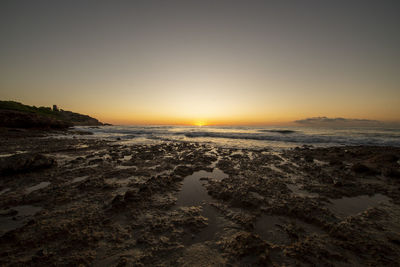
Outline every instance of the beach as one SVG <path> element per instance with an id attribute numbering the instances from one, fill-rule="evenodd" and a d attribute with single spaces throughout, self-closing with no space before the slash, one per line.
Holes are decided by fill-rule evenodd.
<path id="1" fill-rule="evenodd" d="M 164 127 L 155 134 L 153 128 L 131 130 L 101 126 L 78 128 L 67 131 L 45 131 L 2 129 L 0 145 L 0 263 L 5 266 L 26 265 L 141 266 L 244 266 L 248 265 L 295 266 L 398 266 L 400 251 L 400 151 L 395 134 L 389 137 L 375 134 L 372 140 L 368 134 L 346 135 L 348 139 L 314 136 L 319 142 L 305 142 L 305 136 L 313 136 L 291 129 L 259 129 L 251 136 L 248 129 L 186 129 L 182 131 Z M 275 146 L 267 145 L 269 136 L 276 136 Z M 360 136 L 366 136 L 373 145 L 366 145 Z"/>

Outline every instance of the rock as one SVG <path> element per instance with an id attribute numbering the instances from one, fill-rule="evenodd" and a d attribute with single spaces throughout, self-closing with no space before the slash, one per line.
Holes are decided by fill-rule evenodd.
<path id="1" fill-rule="evenodd" d="M 124 201 L 124 197 L 122 195 L 118 195 L 113 198 L 115 199 L 113 199 L 111 204 L 113 208 L 119 208 L 125 205 Z"/>
<path id="2" fill-rule="evenodd" d="M 235 234 L 230 237 L 223 240 L 217 243 L 222 247 L 222 249 L 232 255 L 236 255 L 238 258 L 251 255 L 258 257 L 258 264 L 262 263 L 266 264 L 266 262 L 269 252 L 270 246 L 266 242 L 262 240 L 257 236 L 251 233 L 242 231 Z"/>
<path id="3" fill-rule="evenodd" d="M 135 201 L 140 200 L 140 197 L 137 191 L 133 190 L 130 190 L 126 192 L 124 198 L 125 201 Z"/>
<path id="4" fill-rule="evenodd" d="M 176 167 L 174 171 L 174 174 L 181 177 L 185 177 L 194 173 L 193 169 L 187 166 L 181 165 L 180 165 Z"/>
<path id="5" fill-rule="evenodd" d="M 34 154 L 26 153 L 24 154 L 18 154 L 8 157 L 0 158 L 0 174 L 6 175 L 27 172 L 51 167 L 56 164 L 55 160 L 51 158 L 45 156 L 41 154 Z"/>
<path id="6" fill-rule="evenodd" d="M 372 174 L 376 174 L 380 172 L 375 171 L 377 170 L 372 169 L 366 165 L 361 163 L 356 163 L 350 168 L 356 173 Z"/>
<path id="7" fill-rule="evenodd" d="M 397 168 L 393 167 L 389 167 L 383 170 L 383 174 L 388 177 L 395 178 L 400 178 L 400 170 Z"/>
<path id="8" fill-rule="evenodd" d="M 88 164 L 91 165 L 93 165 L 98 164 L 103 162 L 103 159 L 99 158 L 91 160 L 90 160 Z"/>
<path id="9" fill-rule="evenodd" d="M 310 155 L 306 155 L 304 158 L 305 161 L 309 163 L 312 163 L 314 160 L 312 156 Z"/>
<path id="10" fill-rule="evenodd" d="M 59 120 L 49 116 L 40 115 L 33 113 L 16 111 L 12 110 L 0 110 L 0 127 L 23 128 L 37 128 L 41 129 L 46 128 L 46 129 L 50 128 L 55 129 L 64 129 L 68 128 L 72 126 L 72 124 L 68 122 Z"/>
<path id="11" fill-rule="evenodd" d="M 18 212 L 16 210 L 12 209 L 8 209 L 4 210 L 0 210 L 0 216 L 13 216 L 17 215 Z"/>

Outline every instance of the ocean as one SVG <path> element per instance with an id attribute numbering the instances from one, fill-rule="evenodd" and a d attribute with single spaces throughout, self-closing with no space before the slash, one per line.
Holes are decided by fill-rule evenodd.
<path id="1" fill-rule="evenodd" d="M 127 126 L 107 126 L 93 127 L 81 126 L 74 129 L 93 132 L 88 138 L 98 138 L 112 140 L 117 140 L 122 143 L 155 143 L 168 141 L 209 143 L 218 146 L 242 148 L 263 148 L 267 147 L 276 148 L 289 148 L 306 145 L 318 147 L 353 145 L 388 146 L 400 147 L 400 128 L 366 127 L 356 127 L 352 128 L 346 127 L 273 127 L 225 126 Z"/>

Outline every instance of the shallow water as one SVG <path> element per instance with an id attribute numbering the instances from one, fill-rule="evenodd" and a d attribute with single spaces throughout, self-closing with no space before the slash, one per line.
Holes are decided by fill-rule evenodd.
<path id="1" fill-rule="evenodd" d="M 32 192 L 46 187 L 50 185 L 52 183 L 48 182 L 42 182 L 34 186 L 30 187 L 26 189 L 27 194 L 31 193 Z"/>
<path id="2" fill-rule="evenodd" d="M 201 205 L 205 201 L 211 201 L 212 197 L 208 195 L 207 191 L 200 180 L 200 178 L 212 178 L 218 180 L 228 177 L 224 172 L 216 168 L 212 172 L 208 172 L 203 170 L 196 172 L 184 178 L 183 185 L 181 190 L 178 195 L 178 199 L 176 205 L 181 206 L 196 206 Z"/>
<path id="3" fill-rule="evenodd" d="M 381 194 L 376 194 L 372 196 L 365 195 L 354 197 L 344 197 L 340 199 L 330 199 L 331 203 L 327 207 L 332 210 L 334 213 L 340 217 L 345 217 L 355 215 L 359 213 L 363 212 L 369 208 L 377 206 L 382 203 L 389 203 L 390 198 Z"/>
<path id="4" fill-rule="evenodd" d="M 14 210 L 18 213 L 14 215 L 4 216 L 0 216 L 0 236 L 1 236 L 7 232 L 18 228 L 21 227 L 38 212 L 42 210 L 42 209 L 43 208 L 34 206 L 28 205 L 20 205 L 22 206 L 18 206 L 10 208 L 10 210 Z"/>
<path id="5" fill-rule="evenodd" d="M 212 199 L 203 185 L 203 182 L 199 179 L 206 177 L 219 180 L 228 177 L 228 175 L 216 168 L 211 172 L 209 172 L 202 170 L 194 173 L 184 178 L 182 188 L 178 195 L 177 201 L 174 207 L 176 209 L 180 207 L 202 206 L 202 210 L 201 215 L 208 219 L 208 225 L 194 236 L 186 236 L 183 243 L 186 245 L 213 239 L 214 235 L 223 227 L 220 222 L 222 219 L 219 215 L 218 211 L 208 203 L 212 201 Z"/>

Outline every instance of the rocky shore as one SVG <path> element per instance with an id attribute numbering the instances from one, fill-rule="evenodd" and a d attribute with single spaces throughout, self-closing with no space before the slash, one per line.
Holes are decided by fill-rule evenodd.
<path id="1" fill-rule="evenodd" d="M 86 115 L 60 109 L 55 104 L 53 108 L 47 107 L 38 107 L 26 105 L 13 101 L 0 101 L 0 127 L 3 128 L 36 129 L 59 130 L 64 130 L 74 126 L 82 125 L 87 126 L 97 126 L 110 125 L 108 124 L 104 124 L 96 119 Z"/>
<path id="2" fill-rule="evenodd" d="M 255 150 L 217 147 L 207 144 L 176 142 L 162 142 L 155 144 L 134 144 L 83 137 L 76 132 L 59 132 L 53 133 L 2 129 L 0 143 L 0 264 L 5 266 L 26 265 L 140 266 L 245 266 L 249 265 L 296 266 L 400 266 L 400 148 L 388 147 L 332 147 L 326 148 L 300 147 L 279 152 L 268 148 Z"/>

